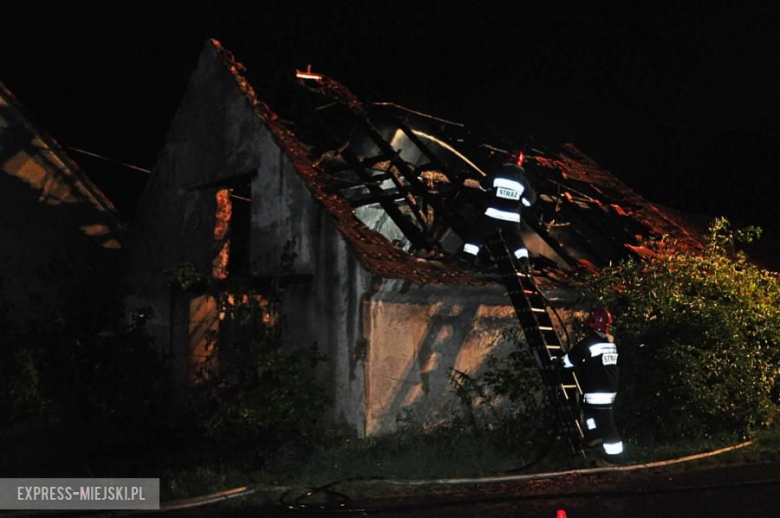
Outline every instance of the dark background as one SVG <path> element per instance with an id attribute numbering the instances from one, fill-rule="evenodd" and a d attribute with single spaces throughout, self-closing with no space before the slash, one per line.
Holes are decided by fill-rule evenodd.
<path id="1" fill-rule="evenodd" d="M 631 4 L 583 1 L 482 3 L 458 7 L 452 2 L 270 0 L 239 6 L 229 2 L 201 1 L 172 6 L 139 2 L 4 2 L 0 37 L 0 77 L 47 131 L 62 143 L 150 169 L 207 37 L 217 38 L 248 67 L 248 76 L 261 97 L 273 99 L 293 70 L 311 63 L 314 69 L 338 79 L 366 100 L 389 100 L 460 121 L 476 123 L 513 136 L 528 133 L 546 141 L 570 141 L 649 199 L 676 208 L 708 216 L 725 215 L 740 223 L 763 225 L 769 240 L 777 240 L 780 119 L 780 9 L 771 2 L 733 3 L 713 1 L 664 8 L 657 3 Z M 104 186 L 129 217 L 143 174 L 72 154 Z"/>

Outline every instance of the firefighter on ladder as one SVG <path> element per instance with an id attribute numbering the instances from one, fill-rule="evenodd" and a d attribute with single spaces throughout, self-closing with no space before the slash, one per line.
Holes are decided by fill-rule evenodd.
<path id="1" fill-rule="evenodd" d="M 617 349 L 613 339 L 609 333 L 613 318 L 608 308 L 598 307 L 591 311 L 587 323 L 590 332 L 562 358 L 562 368 L 574 368 L 578 376 L 583 393 L 583 418 L 587 444 L 591 446 L 601 444 L 609 460 L 619 460 L 623 451 L 623 445 L 615 427 L 612 410 L 618 389 L 619 378 Z"/>
<path id="2" fill-rule="evenodd" d="M 529 253 L 523 241 L 521 231 L 521 211 L 532 206 L 536 200 L 536 195 L 526 178 L 522 166 L 522 152 L 509 162 L 504 164 L 497 170 L 485 176 L 480 183 L 480 189 L 485 195 L 484 205 L 481 209 L 482 213 L 476 218 L 462 249 L 461 258 L 468 264 L 474 264 L 486 237 L 493 232 L 499 229 L 517 264 L 523 272 L 529 273 Z"/>

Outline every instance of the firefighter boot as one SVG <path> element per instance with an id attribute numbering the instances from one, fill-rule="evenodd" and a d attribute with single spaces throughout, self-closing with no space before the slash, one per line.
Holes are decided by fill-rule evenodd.
<path id="1" fill-rule="evenodd" d="M 518 259 L 517 260 L 517 266 L 519 271 L 524 274 L 529 275 L 530 273 L 530 261 L 528 257 L 522 257 Z"/>

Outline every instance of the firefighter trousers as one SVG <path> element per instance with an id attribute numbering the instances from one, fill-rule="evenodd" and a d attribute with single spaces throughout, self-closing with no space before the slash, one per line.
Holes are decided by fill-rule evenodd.
<path id="1" fill-rule="evenodd" d="M 620 455 L 623 451 L 623 446 L 615 425 L 612 410 L 612 405 L 598 405 L 583 403 L 583 416 L 584 428 L 586 435 L 586 442 L 591 445 L 601 444 L 604 450 L 607 455 Z"/>

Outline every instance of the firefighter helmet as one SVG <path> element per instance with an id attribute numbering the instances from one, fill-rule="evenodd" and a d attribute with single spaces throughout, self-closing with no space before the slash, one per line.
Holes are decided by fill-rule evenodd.
<path id="1" fill-rule="evenodd" d="M 609 310 L 605 307 L 597 307 L 592 310 L 589 316 L 587 324 L 590 329 L 602 332 L 603 333 L 609 333 L 613 318 Z"/>
<path id="2" fill-rule="evenodd" d="M 525 153 L 521 150 L 517 150 L 510 152 L 506 158 L 505 165 L 510 165 L 522 168 L 524 163 L 525 157 Z"/>

